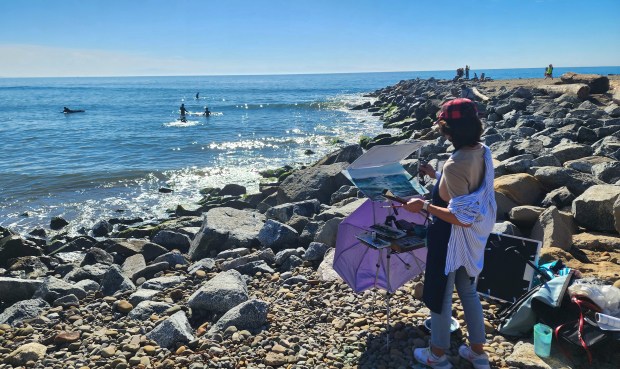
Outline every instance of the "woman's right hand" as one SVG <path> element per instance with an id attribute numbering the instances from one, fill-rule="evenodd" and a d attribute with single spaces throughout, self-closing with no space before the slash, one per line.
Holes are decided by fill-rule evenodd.
<path id="1" fill-rule="evenodd" d="M 426 163 L 425 163 L 420 165 L 420 169 L 419 170 L 420 174 L 427 175 L 435 180 L 436 176 L 435 170 L 430 164 Z"/>

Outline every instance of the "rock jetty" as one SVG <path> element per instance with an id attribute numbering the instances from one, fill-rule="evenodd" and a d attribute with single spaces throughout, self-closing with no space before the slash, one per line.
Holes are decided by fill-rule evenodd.
<path id="1" fill-rule="evenodd" d="M 101 219 L 93 228 L 74 238 L 65 232 L 66 220 L 54 219 L 48 229 L 36 229 L 22 236 L 0 226 L 0 368 L 189 368 L 408 368 L 414 363 L 411 348 L 428 345 L 429 335 L 422 323 L 430 313 L 420 301 L 423 277 L 415 278 L 390 297 L 391 314 L 389 330 L 386 326 L 385 293 L 371 290 L 356 296 L 331 268 L 338 224 L 364 201 L 363 196 L 340 172 L 371 146 L 397 143 L 412 138 L 429 142 L 422 150 L 422 159 L 436 166 L 449 157 L 454 148 L 433 129 L 433 120 L 443 101 L 459 95 L 461 82 L 430 79 L 404 81 L 369 94 L 367 102 L 354 108 L 381 117 L 387 132 L 337 150 L 311 166 L 264 171 L 259 193 L 249 195 L 241 185 L 202 189 L 203 199 L 194 206 L 179 206 L 167 219 Z M 620 285 L 620 109 L 603 77 L 572 76 L 549 89 L 538 80 L 471 83 L 483 100 L 477 104 L 485 125 L 483 140 L 494 152 L 498 211 L 496 230 L 542 240 L 541 262 L 561 259 L 587 276 L 612 284 Z M 556 351 L 544 361 L 533 354 L 532 340 L 513 340 L 497 334 L 494 325 L 499 303 L 483 300 L 488 349 L 493 368 L 576 368 Z M 597 353 L 596 368 L 615 368 L 620 359 L 619 349 Z M 453 333 L 450 359 L 457 368 L 472 368 L 456 354 L 464 336 L 464 330 Z M 586 97 L 576 89 L 565 87 L 576 82 L 589 87 Z M 454 316 L 464 325 L 462 309 L 455 303 Z M 417 158 L 406 159 L 405 167 L 413 173 Z"/>

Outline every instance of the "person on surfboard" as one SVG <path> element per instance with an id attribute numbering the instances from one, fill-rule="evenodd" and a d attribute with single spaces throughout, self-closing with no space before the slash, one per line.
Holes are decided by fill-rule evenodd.
<path id="1" fill-rule="evenodd" d="M 183 122 L 187 121 L 186 120 L 186 113 L 187 111 L 184 105 L 184 103 L 182 103 L 179 110 L 180 110 L 180 120 Z"/>

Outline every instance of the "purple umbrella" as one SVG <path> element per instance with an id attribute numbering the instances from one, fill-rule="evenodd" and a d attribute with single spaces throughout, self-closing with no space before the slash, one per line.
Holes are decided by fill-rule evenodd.
<path id="1" fill-rule="evenodd" d="M 339 224 L 337 237 L 333 268 L 356 293 L 372 288 L 380 288 L 387 291 L 386 300 L 386 332 L 386 345 L 389 349 L 390 305 L 390 295 L 404 284 L 424 271 L 427 252 L 425 245 L 411 248 L 407 251 L 395 251 L 391 245 L 399 243 L 403 245 L 403 241 L 412 238 L 404 237 L 399 239 L 379 242 L 384 244 L 372 247 L 374 235 L 380 231 L 371 227 L 378 224 L 393 226 L 395 222 L 405 221 L 421 225 L 425 224 L 425 217 L 419 214 L 415 214 L 404 210 L 396 211 L 391 201 L 383 202 L 368 199 Z M 363 237 L 370 235 L 370 239 Z"/>
<path id="2" fill-rule="evenodd" d="M 333 267 L 336 271 L 353 290 L 358 293 L 370 288 L 380 288 L 393 293 L 404 284 L 424 271 L 427 251 L 426 247 L 416 248 L 409 251 L 396 252 L 391 247 L 377 248 L 370 246 L 358 238 L 362 234 L 374 230 L 370 227 L 376 224 L 383 224 L 388 217 L 392 216 L 397 220 L 404 220 L 411 223 L 424 224 L 425 219 L 422 215 L 409 212 L 401 209 L 396 216 L 394 208 L 388 206 L 393 202 L 381 202 L 368 199 L 339 224 Z"/>

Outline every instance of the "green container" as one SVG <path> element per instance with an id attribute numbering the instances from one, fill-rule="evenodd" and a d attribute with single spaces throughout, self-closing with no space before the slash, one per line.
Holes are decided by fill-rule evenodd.
<path id="1" fill-rule="evenodd" d="M 534 350 L 537 356 L 546 358 L 550 356 L 551 345 L 552 337 L 552 329 L 548 326 L 544 324 L 539 323 L 534 326 Z"/>

